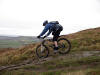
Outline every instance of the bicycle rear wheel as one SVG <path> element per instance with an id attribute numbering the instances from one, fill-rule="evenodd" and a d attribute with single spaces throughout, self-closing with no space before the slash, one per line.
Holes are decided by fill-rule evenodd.
<path id="1" fill-rule="evenodd" d="M 48 48 L 44 45 L 38 45 L 36 49 L 36 53 L 39 58 L 44 58 L 48 57 L 49 52 Z"/>
<path id="2" fill-rule="evenodd" d="M 71 44 L 70 41 L 65 38 L 61 38 L 59 39 L 58 39 L 57 43 L 58 41 L 59 50 L 60 55 L 61 54 L 65 54 L 69 53 L 71 48 Z"/>

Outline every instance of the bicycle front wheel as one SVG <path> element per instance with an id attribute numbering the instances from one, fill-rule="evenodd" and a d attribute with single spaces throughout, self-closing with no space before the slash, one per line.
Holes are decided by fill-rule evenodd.
<path id="1" fill-rule="evenodd" d="M 44 45 L 38 45 L 36 49 L 36 53 L 39 58 L 44 58 L 48 57 L 49 52 L 48 48 Z"/>
<path id="2" fill-rule="evenodd" d="M 65 38 L 61 38 L 59 39 L 58 39 L 57 43 L 58 41 L 59 50 L 60 55 L 61 54 L 65 54 L 69 53 L 71 48 L 71 44 L 70 41 Z"/>

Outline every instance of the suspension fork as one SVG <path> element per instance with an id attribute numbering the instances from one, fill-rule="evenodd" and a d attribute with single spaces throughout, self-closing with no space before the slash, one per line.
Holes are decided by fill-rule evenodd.
<path id="1" fill-rule="evenodd" d="M 44 48 L 42 44 L 41 45 L 41 52 L 45 51 L 44 50 Z"/>
<path id="2" fill-rule="evenodd" d="M 45 40 L 43 40 L 41 44 L 41 52 L 44 52 L 44 45 L 43 47 Z"/>

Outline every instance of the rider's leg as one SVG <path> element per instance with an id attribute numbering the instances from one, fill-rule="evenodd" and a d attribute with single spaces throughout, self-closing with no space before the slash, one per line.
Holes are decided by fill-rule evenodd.
<path id="1" fill-rule="evenodd" d="M 54 41 L 55 47 L 58 47 L 58 45 L 57 41 Z"/>
<path id="2" fill-rule="evenodd" d="M 58 50 L 58 45 L 57 41 L 62 30 L 62 28 L 60 28 L 54 33 L 53 38 L 53 39 L 55 46 L 54 50 Z"/>
<path id="3" fill-rule="evenodd" d="M 58 47 L 57 38 L 54 34 L 53 39 L 54 43 L 55 47 L 54 46 L 54 51 L 58 50 Z"/>
<path id="4" fill-rule="evenodd" d="M 58 50 L 58 45 L 57 41 L 54 41 L 54 46 L 55 44 L 54 51 L 56 51 Z"/>
<path id="5" fill-rule="evenodd" d="M 58 45 L 57 41 L 59 37 L 60 33 L 60 31 L 57 31 L 53 37 L 54 45 L 55 45 L 54 50 L 55 51 L 59 50 L 58 49 Z"/>

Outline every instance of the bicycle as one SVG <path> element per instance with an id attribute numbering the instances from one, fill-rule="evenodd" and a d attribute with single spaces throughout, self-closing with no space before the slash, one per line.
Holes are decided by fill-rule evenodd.
<path id="1" fill-rule="evenodd" d="M 40 43 L 41 44 L 37 46 L 36 49 L 36 55 L 40 58 L 44 58 L 48 57 L 50 49 L 49 51 L 49 47 L 52 48 L 54 48 L 54 44 L 52 39 L 46 39 L 46 41 L 43 37 L 39 38 L 43 41 Z M 71 48 L 71 44 L 69 40 L 65 38 L 60 36 L 57 41 L 58 45 L 58 49 L 59 47 L 58 52 L 60 54 L 65 54 L 69 53 Z M 63 36 L 63 35 L 62 34 L 62 36 Z M 47 45 L 48 45 L 48 46 L 47 47 Z"/>

